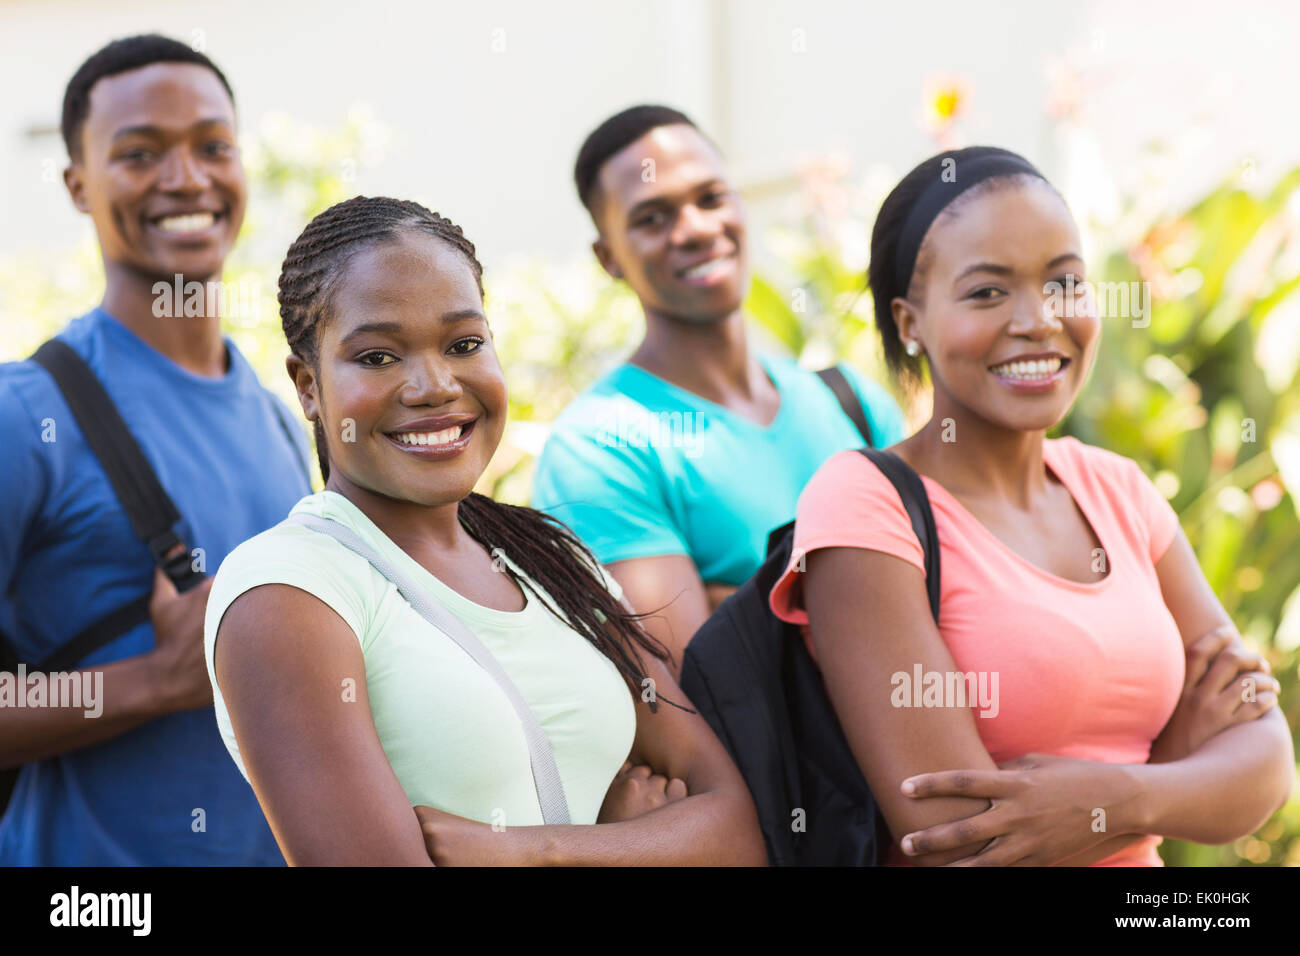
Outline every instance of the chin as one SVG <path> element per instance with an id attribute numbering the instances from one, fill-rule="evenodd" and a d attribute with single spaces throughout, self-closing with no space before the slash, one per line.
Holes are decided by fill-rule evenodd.
<path id="1" fill-rule="evenodd" d="M 185 281 L 203 281 L 220 279 L 224 263 L 224 257 L 205 256 L 201 258 L 176 258 L 153 263 L 148 270 L 161 281 L 173 282 L 176 275 L 182 276 Z"/>
<path id="2" fill-rule="evenodd" d="M 735 313 L 740 307 L 741 303 L 737 300 L 728 304 L 718 305 L 695 303 L 676 311 L 675 315 L 681 321 L 687 324 L 697 326 L 704 326 L 719 323 Z"/>
<path id="3" fill-rule="evenodd" d="M 988 420 L 1005 429 L 1011 431 L 1028 432 L 1045 431 L 1054 427 L 1063 419 L 1065 413 L 1048 412 L 1050 413 L 1007 415 L 990 416 Z"/>

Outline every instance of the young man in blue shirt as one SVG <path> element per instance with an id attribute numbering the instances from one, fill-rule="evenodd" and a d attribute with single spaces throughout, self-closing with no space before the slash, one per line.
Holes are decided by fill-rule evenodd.
<path id="1" fill-rule="evenodd" d="M 152 590 L 149 618 L 75 664 L 103 682 L 98 716 L 67 706 L 0 707 L 0 766 L 23 765 L 0 831 L 0 865 L 283 865 L 283 860 L 252 791 L 229 758 L 217 732 L 203 650 L 203 616 L 211 578 L 179 594 L 134 531 L 104 471 L 50 374 L 31 360 L 0 365 L 0 442 L 6 450 L 0 474 L 0 626 L 23 662 L 42 662 L 94 621 Z M 196 568 L 212 575 L 230 549 L 279 521 L 310 488 L 304 462 L 306 438 L 259 382 L 244 357 L 221 333 L 214 300 L 205 293 L 190 304 L 159 299 L 154 286 L 216 282 L 243 220 L 247 189 L 236 141 L 233 95 L 224 76 L 207 57 L 163 36 L 143 36 L 112 42 L 76 72 L 64 96 L 63 133 L 70 160 L 64 179 L 75 206 L 92 218 L 102 252 L 107 287 L 100 306 L 69 324 L 59 335 L 93 370 L 181 515 L 176 531 L 193 552 Z"/>
<path id="2" fill-rule="evenodd" d="M 824 381 L 787 358 L 756 354 L 749 341 L 742 304 L 748 289 L 745 214 L 717 151 L 684 114 L 661 106 L 637 106 L 609 118 L 586 139 L 574 168 L 578 192 L 599 232 L 592 248 L 607 273 L 631 286 L 645 311 L 646 335 L 629 359 L 578 397 L 558 418 L 537 466 L 532 502 L 571 526 L 619 581 L 634 609 L 652 614 L 645 626 L 672 651 L 677 667 L 687 642 L 717 604 L 756 571 L 763 559 L 768 531 L 792 519 L 800 490 L 827 457 L 865 442 Z M 846 366 L 844 370 L 868 420 L 875 446 L 884 447 L 906 437 L 905 422 L 896 403 L 883 388 Z"/>

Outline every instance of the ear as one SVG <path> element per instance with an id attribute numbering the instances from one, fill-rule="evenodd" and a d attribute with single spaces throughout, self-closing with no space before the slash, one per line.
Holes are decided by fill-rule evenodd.
<path id="1" fill-rule="evenodd" d="M 902 297 L 895 297 L 891 302 L 891 313 L 898 330 L 901 343 L 905 347 L 907 342 L 914 341 L 920 345 L 923 353 L 925 349 L 925 343 L 920 334 L 917 310 L 913 305 Z"/>
<path id="2" fill-rule="evenodd" d="M 90 206 L 86 196 L 82 168 L 78 163 L 71 163 L 63 170 L 63 177 L 65 185 L 76 209 L 85 214 L 90 213 Z"/>
<path id="3" fill-rule="evenodd" d="M 616 280 L 622 280 L 624 276 L 609 247 L 607 242 L 603 236 L 599 236 L 592 244 L 593 251 L 605 272 L 612 278 Z"/>
<path id="4" fill-rule="evenodd" d="M 295 386 L 304 415 L 309 421 L 316 421 L 320 415 L 320 407 L 317 391 L 317 382 L 315 374 L 310 367 L 298 357 L 291 354 L 286 359 L 286 369 Z"/>

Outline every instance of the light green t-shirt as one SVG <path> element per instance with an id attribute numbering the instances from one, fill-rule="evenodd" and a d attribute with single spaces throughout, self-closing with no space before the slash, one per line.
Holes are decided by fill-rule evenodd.
<path id="1" fill-rule="evenodd" d="M 287 584 L 310 593 L 333 609 L 355 631 L 364 657 L 366 686 L 377 733 L 392 767 L 412 805 L 425 805 L 483 822 L 509 826 L 542 824 L 525 737 L 515 711 L 496 683 L 454 641 L 415 612 L 392 585 L 367 562 L 330 537 L 299 525 L 281 523 L 239 545 L 220 566 L 208 600 L 205 623 L 205 652 L 220 734 L 240 770 L 248 778 L 214 672 L 216 631 L 227 608 L 241 593 L 264 584 Z M 609 786 L 632 747 L 636 718 L 632 694 L 613 663 L 579 634 L 551 614 L 526 587 L 524 610 L 509 613 L 475 604 L 444 584 L 413 560 L 342 495 L 327 490 L 304 498 L 292 510 L 336 519 L 354 531 L 468 626 L 494 655 L 536 715 L 552 746 L 574 824 L 594 824 Z M 621 598 L 619 585 L 604 573 L 609 590 Z M 506 554 L 501 557 L 526 579 Z"/>

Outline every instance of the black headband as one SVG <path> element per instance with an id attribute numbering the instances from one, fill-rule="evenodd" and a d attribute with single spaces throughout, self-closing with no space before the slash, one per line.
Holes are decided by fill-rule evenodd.
<path id="1" fill-rule="evenodd" d="M 901 229 L 894 272 L 895 295 L 906 296 L 922 241 L 930 226 L 943 210 L 965 191 L 982 181 L 996 177 L 1019 174 L 1028 174 L 1045 180 L 1042 174 L 1025 159 L 1008 151 L 997 149 L 984 154 L 964 158 L 958 155 L 944 161 L 945 167 L 939 177 L 928 184 L 912 206 Z M 951 172 L 952 179 L 944 179 Z"/>

